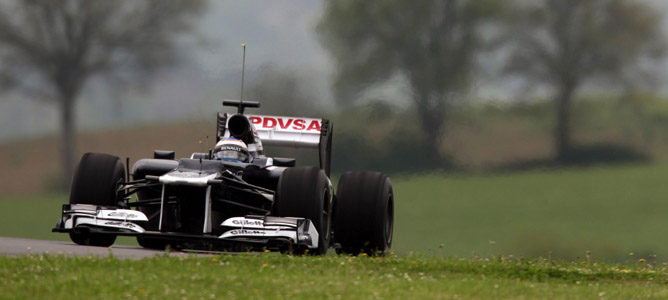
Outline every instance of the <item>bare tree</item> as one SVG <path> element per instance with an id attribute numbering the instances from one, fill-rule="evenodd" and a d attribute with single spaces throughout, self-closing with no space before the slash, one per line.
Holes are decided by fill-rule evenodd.
<path id="1" fill-rule="evenodd" d="M 398 73 L 406 78 L 412 91 L 415 106 L 427 139 L 425 146 L 427 154 L 432 156 L 434 163 L 442 163 L 443 157 L 440 152 L 442 137 L 447 120 L 447 113 L 457 94 L 468 88 L 476 62 L 476 56 L 483 47 L 483 27 L 503 11 L 502 1 L 423 0 L 410 1 L 398 0 L 341 0 L 327 2 L 325 13 L 318 28 L 324 44 L 336 60 L 338 71 L 334 87 L 339 101 L 347 104 L 359 98 L 355 95 L 377 84 L 385 82 Z"/>
<path id="2" fill-rule="evenodd" d="M 173 64 L 177 56 L 176 40 L 180 36 L 192 31 L 194 18 L 203 10 L 204 2 L 197 0 L 144 0 L 140 1 L 118 0 L 111 1 L 91 0 L 23 0 L 0 3 L 0 82 L 4 88 L 20 92 L 33 98 L 57 104 L 61 115 L 62 146 L 61 151 L 64 182 L 69 182 L 73 174 L 75 138 L 75 105 L 83 89 L 92 79 L 101 78 L 118 82 L 145 82 L 159 68 Z"/>
<path id="3" fill-rule="evenodd" d="M 540 1 L 528 1 L 518 6 L 517 29 L 516 33 L 517 43 L 507 67 L 508 72 L 524 75 L 530 81 L 545 85 L 553 90 L 557 120 L 554 132 L 555 146 L 558 160 L 566 160 L 572 149 L 571 126 L 571 115 L 573 98 L 582 86 L 593 81 L 612 83 L 631 78 L 628 74 L 644 62 L 650 62 L 662 55 L 664 48 L 664 38 L 660 31 L 660 17 L 652 8 L 634 0 L 542 0 Z"/>

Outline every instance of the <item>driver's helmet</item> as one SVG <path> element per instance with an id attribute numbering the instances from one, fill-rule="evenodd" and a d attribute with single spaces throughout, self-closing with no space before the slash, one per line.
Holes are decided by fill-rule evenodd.
<path id="1" fill-rule="evenodd" d="M 247 163 L 250 162 L 251 157 L 246 144 L 242 141 L 232 137 L 221 139 L 217 144 L 214 149 L 213 155 L 214 159 L 226 161 L 239 162 Z"/>

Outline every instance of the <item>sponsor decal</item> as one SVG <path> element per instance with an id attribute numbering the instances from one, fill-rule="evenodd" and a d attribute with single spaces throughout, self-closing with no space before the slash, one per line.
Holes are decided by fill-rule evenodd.
<path id="1" fill-rule="evenodd" d="M 103 225 L 116 226 L 118 226 L 128 228 L 133 228 L 136 226 L 133 224 L 128 222 L 114 221 L 108 221 L 104 223 L 103 224 Z"/>
<path id="2" fill-rule="evenodd" d="M 232 150 L 234 151 L 247 150 L 247 145 L 242 141 L 235 138 L 227 138 L 218 142 L 215 148 L 216 151 L 225 150 Z"/>
<path id="3" fill-rule="evenodd" d="M 240 219 L 235 219 L 231 221 L 234 225 L 245 226 L 263 226 L 264 224 L 264 222 L 260 220 L 250 220 L 246 219 L 238 220 Z"/>
<path id="4" fill-rule="evenodd" d="M 136 218 L 139 216 L 137 215 L 132 213 L 120 212 L 112 212 L 107 214 L 108 217 L 112 217 L 129 218 Z"/>
<path id="5" fill-rule="evenodd" d="M 172 172 L 167 174 L 167 175 L 175 177 L 188 178 L 200 178 L 204 177 L 202 175 L 197 173 L 198 172 L 186 172 L 178 171 L 174 171 Z M 209 174 L 204 174 L 207 176 L 209 176 Z"/>
<path id="6" fill-rule="evenodd" d="M 256 116 L 250 116 L 249 119 L 253 125 L 259 128 L 267 130 L 272 129 L 292 130 L 301 131 L 309 131 L 320 132 L 321 128 L 320 120 L 316 119 L 297 118 L 289 117 Z"/>
<path id="7" fill-rule="evenodd" d="M 265 234 L 265 232 L 261 230 L 251 230 L 243 229 L 239 229 L 237 230 L 233 230 L 228 232 L 229 234 L 234 235 L 243 235 L 260 236 L 264 236 Z"/>
<path id="8" fill-rule="evenodd" d="M 222 146 L 217 146 L 215 150 L 218 151 L 240 151 L 248 149 L 237 145 L 220 145 Z"/>

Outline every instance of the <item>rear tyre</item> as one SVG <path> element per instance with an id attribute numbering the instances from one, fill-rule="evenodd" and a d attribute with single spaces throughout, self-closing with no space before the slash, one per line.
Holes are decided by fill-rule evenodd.
<path id="1" fill-rule="evenodd" d="M 388 176 L 378 172 L 346 172 L 341 177 L 338 184 L 335 210 L 334 215 L 334 239 L 342 246 L 336 252 L 356 255 L 362 252 L 371 255 L 383 255 L 391 248 L 393 232 L 394 208 L 394 201 L 392 184 Z"/>
<path id="2" fill-rule="evenodd" d="M 286 169 L 279 178 L 276 196 L 276 215 L 283 217 L 299 217 L 309 219 L 313 224 L 319 233 L 318 248 L 309 250 L 309 254 L 322 255 L 326 254 L 329 247 L 330 234 L 331 230 L 332 192 L 331 184 L 323 171 L 315 167 L 296 167 Z M 292 249 L 297 253 L 304 252 L 306 249 Z"/>
<path id="3" fill-rule="evenodd" d="M 76 170 L 73 179 L 70 196 L 70 204 L 88 204 L 100 206 L 117 206 L 122 200 L 121 196 L 118 190 L 119 185 L 123 183 L 125 179 L 125 168 L 121 161 L 118 157 L 106 154 L 96 153 L 86 153 L 82 157 Z M 117 236 L 110 234 L 97 234 L 84 231 L 72 231 L 69 236 L 73 242 L 80 245 L 103 246 L 105 247 L 110 246 L 115 242 Z"/>

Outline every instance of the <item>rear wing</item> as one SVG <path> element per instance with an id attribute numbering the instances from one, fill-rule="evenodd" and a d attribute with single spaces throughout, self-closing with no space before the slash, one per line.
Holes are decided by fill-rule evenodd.
<path id="1" fill-rule="evenodd" d="M 254 134 L 260 138 L 263 146 L 270 146 L 318 149 L 319 155 L 320 168 L 329 176 L 331 168 L 331 154 L 333 125 L 328 119 L 277 116 L 255 115 L 245 115 L 253 126 L 255 131 Z M 219 128 L 219 133 L 221 133 L 220 127 L 226 126 L 227 114 L 220 113 L 218 118 Z"/>
<path id="2" fill-rule="evenodd" d="M 289 117 L 274 116 L 252 115 L 246 115 L 254 127 L 258 135 L 262 141 L 263 145 L 284 147 L 307 148 L 317 148 L 320 144 L 322 129 L 322 119 Z"/>
<path id="3" fill-rule="evenodd" d="M 316 148 L 319 152 L 320 167 L 329 177 L 331 166 L 331 149 L 333 128 L 333 124 L 327 119 L 322 119 L 295 117 L 272 116 L 256 115 L 247 115 L 261 140 L 263 145 L 284 147 L 307 148 Z"/>

